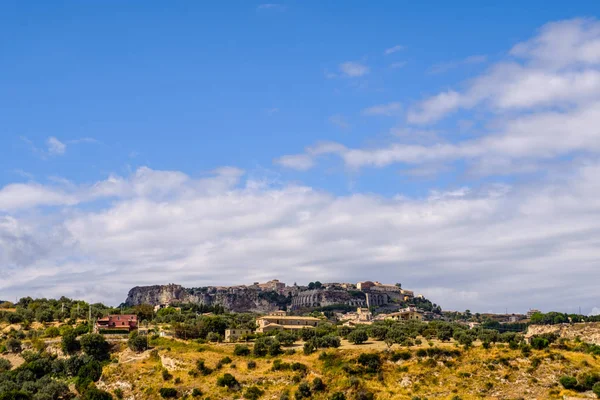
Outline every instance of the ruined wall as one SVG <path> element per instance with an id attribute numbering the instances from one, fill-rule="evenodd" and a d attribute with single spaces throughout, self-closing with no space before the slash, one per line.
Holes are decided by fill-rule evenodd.
<path id="1" fill-rule="evenodd" d="M 350 292 L 343 290 L 330 290 L 322 289 L 320 290 L 309 290 L 298 292 L 292 299 L 292 309 L 322 307 L 339 304 L 344 304 L 358 307 L 362 307 L 366 306 L 366 300 L 365 296 L 353 296 Z"/>

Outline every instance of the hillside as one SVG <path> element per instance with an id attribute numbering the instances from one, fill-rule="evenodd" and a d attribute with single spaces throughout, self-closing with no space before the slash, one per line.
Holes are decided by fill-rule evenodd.
<path id="1" fill-rule="evenodd" d="M 600 322 L 592 322 L 590 323 L 563 324 L 551 325 L 532 325 L 528 327 L 528 330 L 525 336 L 530 337 L 535 335 L 550 334 L 555 334 L 562 338 L 574 340 L 578 337 L 581 341 L 600 345 Z"/>
<path id="2" fill-rule="evenodd" d="M 85 356 L 66 357 L 61 350 L 61 338 L 22 339 L 23 356 L 6 351 L 15 344 L 9 344 L 10 337 L 0 344 L 0 358 L 9 360 L 15 374 L 22 370 L 37 370 L 47 362 L 49 372 L 64 369 L 63 373 L 54 376 L 66 385 L 60 389 L 90 393 L 96 387 L 109 393 L 116 399 L 192 398 L 208 400 L 240 398 L 281 400 L 306 398 L 339 400 L 392 399 L 541 399 L 590 398 L 592 385 L 600 380 L 600 347 L 587 344 L 579 338 L 557 340 L 554 335 L 532 336 L 531 345 L 524 344 L 515 334 L 496 335 L 490 344 L 486 331 L 464 330 L 457 325 L 407 323 L 394 326 L 387 324 L 391 332 L 421 331 L 412 340 L 404 336 L 395 343 L 373 339 L 383 325 L 373 326 L 366 331 L 371 338 L 363 344 L 353 344 L 344 338 L 338 348 L 322 348 L 305 355 L 305 340 L 288 341 L 289 335 L 278 335 L 282 347 L 273 348 L 273 338 L 261 337 L 247 344 L 207 343 L 202 340 L 183 340 L 153 335 L 149 340 L 150 349 L 144 350 L 146 339 L 141 337 L 137 344 L 143 351 L 135 352 L 128 347 L 127 337 L 117 336 L 110 341 L 110 358 L 99 358 L 103 367 L 95 385 L 90 381 L 84 384 L 80 376 L 85 376 L 99 364 Z M 353 340 L 353 334 L 331 326 L 322 326 L 323 338 L 332 338 L 335 332 Z M 2 374 L 2 362 L 0 362 L 0 390 L 11 387 Z M 454 329 L 454 339 L 438 340 L 448 328 Z M 267 344 L 263 353 L 274 351 L 277 355 L 257 353 L 258 342 Z M 74 362 L 82 366 L 70 378 L 69 371 Z M 66 336 L 71 328 L 62 326 L 60 332 Z M 472 343 L 469 337 L 485 337 Z M 583 328 L 569 327 L 575 332 Z M 35 400 L 39 397 L 22 397 Z"/>

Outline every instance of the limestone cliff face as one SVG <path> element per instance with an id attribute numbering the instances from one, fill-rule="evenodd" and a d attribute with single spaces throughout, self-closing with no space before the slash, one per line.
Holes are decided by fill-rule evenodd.
<path id="1" fill-rule="evenodd" d="M 564 338 L 573 339 L 579 337 L 582 341 L 595 344 L 600 345 L 600 323 L 596 322 L 589 323 L 562 324 L 552 325 L 530 325 L 524 337 L 529 338 L 534 335 L 538 335 L 546 333 L 554 333 Z"/>
<path id="2" fill-rule="evenodd" d="M 249 288 L 229 288 L 223 289 L 214 287 L 210 287 L 189 289 L 184 288 L 180 285 L 171 284 L 167 285 L 160 285 L 141 287 L 134 287 L 129 292 L 125 304 L 129 306 L 144 304 L 154 305 L 176 303 L 193 303 L 207 305 L 220 305 L 229 311 L 238 312 L 250 312 L 265 313 L 278 310 L 280 305 L 276 296 L 267 296 L 263 292 Z"/>

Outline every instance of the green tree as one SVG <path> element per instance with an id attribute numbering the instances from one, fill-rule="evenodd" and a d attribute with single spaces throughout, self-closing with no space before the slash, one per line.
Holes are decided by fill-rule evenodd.
<path id="1" fill-rule="evenodd" d="M 73 354 L 80 350 L 81 345 L 77 338 L 77 334 L 72 328 L 68 328 L 70 329 L 65 330 L 61 339 L 61 346 L 63 353 L 68 354 Z"/>
<path id="2" fill-rule="evenodd" d="M 136 352 L 140 352 L 144 351 L 148 349 L 148 344 L 147 337 L 139 335 L 137 331 L 133 331 L 132 333 L 131 331 L 128 341 L 128 347 L 132 350 Z"/>
<path id="3" fill-rule="evenodd" d="M 82 336 L 80 341 L 83 352 L 96 360 L 101 361 L 108 360 L 110 357 L 109 351 L 110 347 L 103 336 L 99 334 L 87 334 Z"/>
<path id="4" fill-rule="evenodd" d="M 348 339 L 351 343 L 356 344 L 361 344 L 367 341 L 368 340 L 368 336 L 366 331 L 362 329 L 356 329 L 348 335 Z"/>

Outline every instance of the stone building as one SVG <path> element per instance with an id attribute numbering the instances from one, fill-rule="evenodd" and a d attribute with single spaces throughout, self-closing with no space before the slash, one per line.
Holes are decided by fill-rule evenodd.
<path id="1" fill-rule="evenodd" d="M 235 342 L 239 340 L 241 338 L 246 335 L 249 335 L 253 333 L 253 330 L 249 329 L 226 329 L 225 332 L 225 341 L 228 342 Z"/>
<path id="2" fill-rule="evenodd" d="M 389 319 L 397 321 L 409 321 L 413 320 L 418 321 L 422 321 L 424 318 L 423 313 L 418 310 L 414 307 L 408 307 L 403 309 L 402 309 L 397 312 L 385 315 L 384 319 Z"/>
<path id="3" fill-rule="evenodd" d="M 258 327 L 256 331 L 257 333 L 261 333 L 285 330 L 300 330 L 306 328 L 315 328 L 320 321 L 320 319 L 312 317 L 289 316 L 273 315 L 267 315 L 269 316 L 258 317 L 256 321 Z"/>

